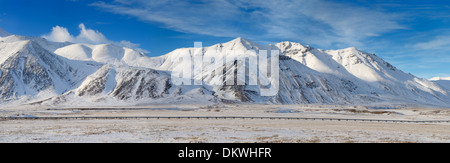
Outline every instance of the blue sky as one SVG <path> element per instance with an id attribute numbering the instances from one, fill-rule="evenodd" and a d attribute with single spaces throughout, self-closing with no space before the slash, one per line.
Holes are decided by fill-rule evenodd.
<path id="1" fill-rule="evenodd" d="M 429 78 L 436 76 L 450 76 L 450 1 L 440 0 L 327 0 L 142 0 L 106 0 L 100 1 L 88 0 L 0 0 L 0 27 L 13 34 L 42 37 L 57 40 L 69 40 L 75 42 L 110 42 L 121 43 L 150 51 L 149 56 L 159 56 L 181 47 L 192 47 L 195 41 L 202 41 L 204 46 L 226 42 L 237 37 L 243 37 L 261 44 L 266 44 L 284 41 L 291 41 L 298 42 L 322 49 L 339 49 L 353 46 L 370 53 L 375 53 L 401 70 L 408 72 L 420 77 Z"/>

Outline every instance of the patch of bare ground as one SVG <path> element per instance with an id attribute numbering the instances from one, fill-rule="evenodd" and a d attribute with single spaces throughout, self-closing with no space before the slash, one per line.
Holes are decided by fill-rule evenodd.
<path id="1" fill-rule="evenodd" d="M 375 114 L 379 115 L 384 114 L 388 115 L 395 114 L 397 113 L 393 111 L 377 110 L 371 110 L 355 109 L 333 109 L 333 111 L 340 112 L 346 112 L 358 114 Z"/>

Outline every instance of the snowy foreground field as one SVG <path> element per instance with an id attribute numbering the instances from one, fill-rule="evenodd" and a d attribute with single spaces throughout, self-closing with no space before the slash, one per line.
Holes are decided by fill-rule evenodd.
<path id="1" fill-rule="evenodd" d="M 0 142 L 157 142 L 216 142 L 220 143 L 249 142 L 316 143 L 337 142 L 341 143 L 351 142 L 410 142 L 414 143 L 429 142 L 450 142 L 450 109 L 412 108 L 370 108 L 359 106 L 311 105 L 236 105 L 160 105 L 129 107 L 73 108 L 35 108 L 31 107 L 11 108 L 0 108 Z M 112 117 L 109 119 L 82 118 L 84 117 Z M 68 119 L 50 119 L 53 117 L 68 117 Z M 138 117 L 166 117 L 147 119 Z M 223 119 L 219 117 L 233 117 L 235 118 Z M 298 118 L 306 119 L 287 119 L 287 117 Z M 213 118 L 195 118 L 193 117 L 215 117 Z M 185 117 L 180 119 L 167 117 Z M 275 119 L 280 116 L 284 119 Z M 239 117 L 249 117 L 240 119 Z M 257 117 L 267 117 L 262 119 Z M 124 119 L 120 117 L 129 117 Z"/>

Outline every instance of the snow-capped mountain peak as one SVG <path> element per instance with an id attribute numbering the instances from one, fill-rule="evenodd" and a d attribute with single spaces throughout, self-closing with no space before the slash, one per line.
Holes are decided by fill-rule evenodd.
<path id="1" fill-rule="evenodd" d="M 234 101 L 292 104 L 361 104 L 368 105 L 376 103 L 408 105 L 412 104 L 446 106 L 450 104 L 449 89 L 443 83 L 433 82 L 404 73 L 375 55 L 363 52 L 353 47 L 339 50 L 322 50 L 298 43 L 285 41 L 272 45 L 263 46 L 240 37 L 228 42 L 200 48 L 181 48 L 159 57 L 149 57 L 135 50 L 113 44 L 95 45 L 51 42 L 41 38 L 14 35 L 0 38 L 0 102 L 12 101 L 26 96 L 36 100 L 45 92 L 53 92 L 45 96 L 46 103 L 54 104 L 84 101 L 96 102 L 101 101 L 142 101 L 148 103 L 155 101 L 164 102 L 184 101 L 189 102 L 198 101 L 209 102 Z M 279 80 L 271 76 L 260 77 L 257 62 L 251 62 L 261 50 L 279 50 Z M 185 78 L 192 77 L 192 85 L 175 85 L 170 73 L 192 69 L 192 75 Z M 248 83 L 258 83 L 275 80 L 279 81 L 279 92 L 274 96 L 262 96 L 260 91 L 268 87 Z M 195 61 L 185 60 L 185 56 L 189 57 L 200 56 L 214 58 L 214 63 L 207 60 L 195 66 Z M 240 70 L 245 70 L 245 74 L 235 74 Z M 1 30 L 2 36 L 10 34 Z"/>
<path id="2" fill-rule="evenodd" d="M 450 82 L 450 77 L 434 77 L 429 80 L 434 81 L 445 80 L 449 80 Z"/>
<path id="3" fill-rule="evenodd" d="M 11 34 L 7 32 L 3 29 L 0 27 L 0 37 L 6 37 L 11 35 Z"/>
<path id="4" fill-rule="evenodd" d="M 228 50 L 246 50 L 244 51 L 251 50 L 259 50 L 262 46 L 256 43 L 250 41 L 241 37 L 239 37 L 233 40 L 223 44 L 218 44 L 223 46 L 221 47 L 224 48 Z"/>
<path id="5" fill-rule="evenodd" d="M 246 84 L 242 86 L 231 86 L 223 85 L 219 87 L 212 86 L 210 90 L 218 97 L 228 99 L 234 99 L 248 101 L 271 101 L 277 103 L 363 103 L 369 101 L 383 101 L 387 99 L 395 99 L 399 101 L 431 104 L 431 101 L 442 104 L 450 102 L 449 94 L 446 90 L 431 82 L 403 72 L 374 54 L 370 54 L 353 47 L 337 50 L 322 50 L 298 43 L 285 41 L 272 45 L 262 46 L 242 38 L 238 38 L 229 42 L 208 47 L 203 47 L 203 56 L 226 56 L 231 53 L 243 54 L 239 52 L 255 49 L 257 54 L 260 50 L 280 50 L 280 90 L 277 96 L 269 98 L 258 97 L 259 87 Z M 225 60 L 224 65 L 212 67 L 194 68 L 194 71 L 204 71 L 195 75 L 194 80 L 203 81 L 206 85 L 223 81 L 224 77 L 229 80 L 225 74 L 232 74 L 240 66 L 250 66 L 242 61 Z M 164 56 L 164 60 L 158 69 L 171 72 L 181 65 L 189 65 L 185 69 L 196 67 L 184 62 L 180 62 L 180 56 L 187 55 L 197 55 L 198 49 L 192 48 L 183 48 L 174 51 Z M 235 80 L 246 81 L 256 80 L 255 75 L 251 73 L 236 77 Z M 254 56 L 253 53 L 246 53 L 244 57 Z"/>
<path id="6" fill-rule="evenodd" d="M 450 95 L 450 77 L 434 77 L 430 79 L 430 81 L 434 81 L 433 82 L 438 84 L 449 92 Z"/>
<path id="7" fill-rule="evenodd" d="M 300 43 L 292 42 L 288 41 L 285 41 L 272 45 L 265 46 L 268 48 L 273 49 L 279 49 L 281 53 L 282 54 L 286 54 L 290 52 L 292 52 L 296 54 L 300 53 L 304 53 L 308 51 L 314 49 L 308 45 L 304 45 Z"/>

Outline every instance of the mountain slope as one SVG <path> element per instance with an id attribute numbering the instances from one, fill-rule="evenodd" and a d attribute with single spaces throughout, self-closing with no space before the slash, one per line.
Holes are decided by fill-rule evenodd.
<path id="1" fill-rule="evenodd" d="M 93 45 L 89 44 L 59 43 L 51 42 L 41 38 L 12 35 L 0 28 L 0 99 L 1 103 L 24 98 L 34 104 L 59 105 L 95 105 L 100 104 L 115 105 L 119 103 L 126 105 L 144 103 L 191 103 L 234 102 L 292 104 L 347 104 L 370 105 L 417 105 L 450 106 L 449 90 L 441 83 L 419 78 L 403 72 L 374 54 L 369 54 L 354 48 L 335 50 L 323 50 L 292 42 L 284 42 L 263 46 L 240 37 L 229 42 L 201 48 L 187 48 L 177 49 L 163 56 L 151 57 L 132 49 L 111 44 Z M 275 70 L 279 68 L 278 76 L 272 73 L 266 74 L 256 64 L 269 65 L 258 60 L 264 57 L 262 50 L 270 52 L 274 50 L 279 52 L 278 65 Z M 188 75 L 192 75 L 192 80 L 182 80 L 185 85 L 179 85 L 177 78 L 173 78 L 174 74 Z M 277 88 L 277 93 L 270 96 L 262 96 L 268 87 Z M 191 57 L 195 59 L 204 59 L 199 62 L 186 59 Z M 191 68 L 193 74 L 183 74 Z"/>
<path id="2" fill-rule="evenodd" d="M 77 88 L 76 93 L 79 96 L 92 96 L 100 94 L 109 94 L 116 98 L 120 100 L 126 100 L 131 98 L 136 99 L 154 98 L 158 98 L 163 97 L 164 94 L 169 94 L 168 90 L 172 87 L 170 81 L 169 76 L 161 73 L 154 70 L 148 69 L 143 69 L 128 67 L 119 67 L 111 65 L 105 65 L 96 72 L 88 77 L 81 85 L 81 86 Z"/>
<path id="3" fill-rule="evenodd" d="M 425 79 L 421 79 L 409 74 L 404 73 L 385 61 L 378 57 L 374 54 L 370 54 L 360 51 L 355 48 L 350 48 L 339 50 L 324 50 L 316 49 L 296 43 L 284 42 L 275 45 L 284 55 L 310 68 L 323 74 L 329 74 L 339 78 L 344 81 L 350 81 L 353 85 L 357 86 L 355 91 L 360 91 L 359 96 L 363 97 L 361 101 L 368 97 L 375 99 L 381 99 L 395 101 L 401 101 L 404 103 L 426 103 L 430 104 L 437 103 L 441 105 L 445 105 L 449 103 L 448 93 L 441 87 Z"/>
<path id="4" fill-rule="evenodd" d="M 450 93 L 450 77 L 435 77 L 429 80 L 433 81 L 435 83 L 439 84 L 441 87 L 446 89 L 449 95 Z"/>
<path id="5" fill-rule="evenodd" d="M 11 35 L 11 34 L 7 32 L 3 29 L 0 27 L 0 37 L 6 37 Z"/>
<path id="6" fill-rule="evenodd" d="M 17 98 L 24 95 L 32 96 L 36 95 L 42 91 L 48 90 L 57 94 L 61 94 L 77 86 L 79 82 L 83 80 L 96 66 L 95 64 L 82 63 L 57 56 L 48 51 L 41 46 L 34 40 L 19 40 L 10 42 L 4 42 L 0 43 L 0 51 L 2 55 L 0 59 L 0 70 L 1 74 L 0 81 L 0 99 L 5 100 Z"/>
<path id="7" fill-rule="evenodd" d="M 283 42 L 273 45 L 262 46 L 242 38 L 238 38 L 229 42 L 199 49 L 193 48 L 178 49 L 164 56 L 164 61 L 158 69 L 169 71 L 191 68 L 190 63 L 183 60 L 183 55 L 195 57 L 201 55 L 205 58 L 215 58 L 216 62 L 225 60 L 226 57 L 244 57 L 248 58 L 257 57 L 258 50 L 279 50 L 281 54 L 279 63 L 280 69 L 280 90 L 276 96 L 270 97 L 259 97 L 261 86 L 248 85 L 250 81 L 257 80 L 257 72 L 250 71 L 244 76 L 238 76 L 234 79 L 226 78 L 230 74 L 235 73 L 241 66 L 248 70 L 249 63 L 241 60 L 227 60 L 221 65 L 207 64 L 203 63 L 203 67 L 194 66 L 194 72 L 201 71 L 200 75 L 194 76 L 194 80 L 203 81 L 216 96 L 222 99 L 253 102 L 270 101 L 274 103 L 293 104 L 313 103 L 326 104 L 357 104 L 380 103 L 421 104 L 447 106 L 450 102 L 448 92 L 438 85 L 425 79 L 421 79 L 401 71 L 375 55 L 366 53 L 354 48 L 350 48 L 339 50 L 322 50 L 290 42 Z M 227 85 L 228 80 L 246 81 L 244 85 Z"/>
<path id="8" fill-rule="evenodd" d="M 171 98 L 180 101 L 191 102 L 196 101 L 207 101 L 215 97 L 201 86 L 185 87 L 172 86 L 169 73 L 148 68 L 153 59 L 131 49 L 110 44 L 97 45 L 65 43 L 54 43 L 41 38 L 12 35 L 0 38 L 0 99 L 1 103 L 18 101 L 36 104 L 61 105 L 81 105 L 85 103 L 89 105 L 105 104 L 109 103 L 116 104 L 122 101 L 128 104 L 133 101 L 150 102 L 164 101 Z M 204 97 L 199 100 L 198 97 Z"/>
<path id="9" fill-rule="evenodd" d="M 89 61 L 93 61 L 101 63 L 106 63 L 123 62 L 128 65 L 138 67 L 142 67 L 151 68 L 157 66 L 152 66 L 155 59 L 146 56 L 145 54 L 126 47 L 122 47 L 112 44 L 102 44 L 98 45 L 84 44 L 69 44 L 71 45 L 59 47 L 53 51 L 56 54 L 61 56 L 72 60 Z"/>

